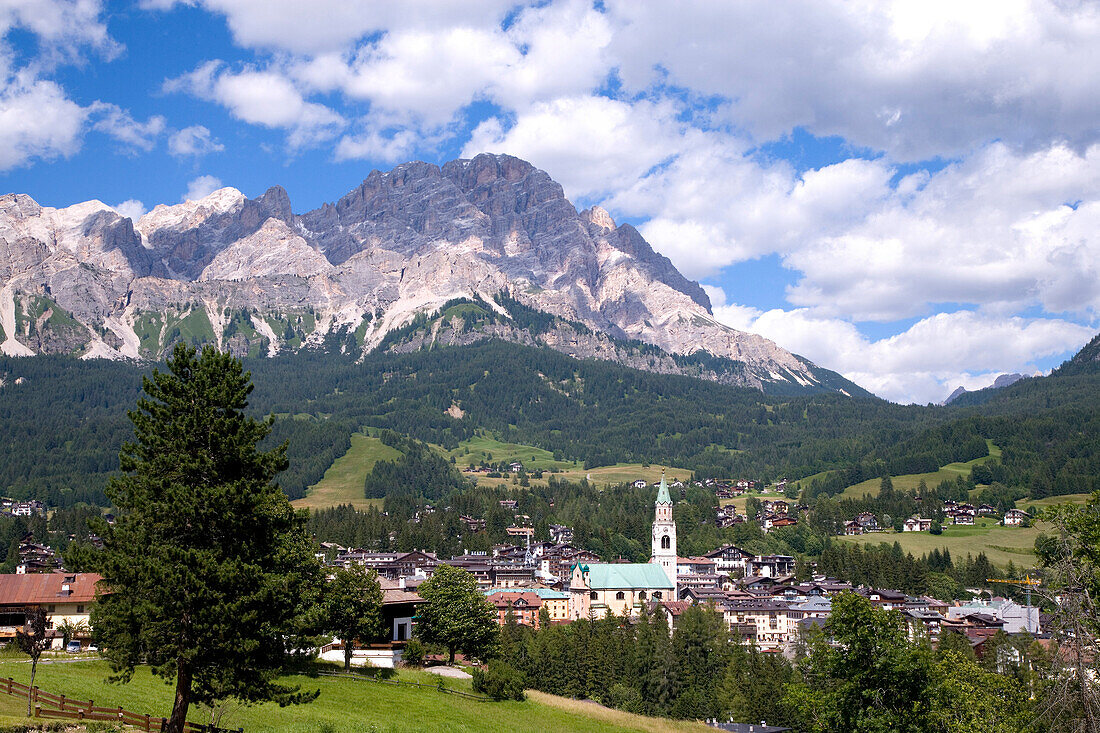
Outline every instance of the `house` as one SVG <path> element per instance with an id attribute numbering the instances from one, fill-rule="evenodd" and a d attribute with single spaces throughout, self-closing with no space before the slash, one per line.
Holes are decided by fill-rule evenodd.
<path id="1" fill-rule="evenodd" d="M 877 518 L 873 512 L 861 512 L 854 517 L 854 521 L 862 528 L 863 532 L 875 532 L 880 530 L 880 527 Z"/>
<path id="2" fill-rule="evenodd" d="M 975 516 L 973 513 L 969 513 L 963 510 L 957 510 L 951 514 L 955 525 L 974 525 L 975 521 Z"/>
<path id="3" fill-rule="evenodd" d="M 644 604 L 651 601 L 675 600 L 675 586 L 659 563 L 590 563 L 573 566 L 570 582 L 570 616 L 572 620 L 591 617 L 602 618 L 610 614 L 621 616 L 637 616 Z"/>
<path id="4" fill-rule="evenodd" d="M 917 516 L 913 516 L 905 520 L 903 524 L 903 531 L 908 532 L 916 532 L 929 531 L 931 528 L 932 520 L 923 518 Z"/>
<path id="5" fill-rule="evenodd" d="M 460 520 L 466 527 L 467 531 L 473 533 L 485 530 L 486 526 L 486 520 L 475 518 L 465 515 L 460 515 Z"/>
<path id="6" fill-rule="evenodd" d="M 527 626 L 539 630 L 539 612 L 542 606 L 542 600 L 537 594 L 529 591 L 495 591 L 487 597 L 496 610 L 498 624 L 502 626 L 506 625 L 510 610 L 515 624 Z"/>
<path id="7" fill-rule="evenodd" d="M 754 576 L 775 577 L 789 575 L 794 572 L 795 561 L 792 556 L 776 555 L 757 556 L 746 562 L 746 576 Z"/>
<path id="8" fill-rule="evenodd" d="M 530 526 L 509 526 L 506 530 L 507 534 L 512 537 L 534 537 L 534 528 Z"/>
<path id="9" fill-rule="evenodd" d="M 14 640 L 16 630 L 26 626 L 28 612 L 36 608 L 43 608 L 47 615 L 47 629 L 51 632 L 53 648 L 60 648 L 63 638 L 57 627 L 66 622 L 83 627 L 83 631 L 73 637 L 80 642 L 90 642 L 89 615 L 96 598 L 97 585 L 102 577 L 91 573 L 68 574 L 64 573 L 35 573 L 31 574 L 0 574 L 0 640 Z"/>
<path id="10" fill-rule="evenodd" d="M 549 526 L 550 540 L 555 544 L 569 543 L 573 541 L 574 537 L 574 533 L 572 528 L 564 525 L 552 524 Z"/>
<path id="11" fill-rule="evenodd" d="M 731 545 L 726 544 L 704 555 L 704 557 L 715 561 L 715 568 L 717 572 L 740 577 L 746 575 L 747 562 L 755 558 L 753 554 Z"/>
<path id="12" fill-rule="evenodd" d="M 505 500 L 501 500 L 498 502 L 499 506 L 506 509 L 513 510 L 516 508 L 518 503 L 517 500 L 507 499 Z"/>
<path id="13" fill-rule="evenodd" d="M 1010 509 L 1004 514 L 1003 523 L 1006 526 L 1020 526 L 1032 518 L 1028 513 L 1018 509 Z"/>
<path id="14" fill-rule="evenodd" d="M 519 462 L 512 462 L 509 467 L 512 473 L 519 473 L 523 468 L 522 464 Z"/>
<path id="15" fill-rule="evenodd" d="M 648 609 L 651 615 L 655 615 L 659 613 L 664 615 L 670 635 L 675 628 L 682 613 L 692 606 L 691 602 L 684 601 L 667 601 L 652 602 L 648 605 Z"/>
<path id="16" fill-rule="evenodd" d="M 996 515 L 998 512 L 997 508 L 991 505 L 987 504 L 981 504 L 978 508 L 978 514 L 985 515 Z"/>
<path id="17" fill-rule="evenodd" d="M 769 519 L 765 526 L 766 530 L 777 528 L 793 526 L 798 524 L 798 519 L 784 515 Z"/>
<path id="18" fill-rule="evenodd" d="M 698 557 L 682 558 L 677 558 L 677 564 L 676 568 L 678 576 L 685 575 L 702 575 L 715 574 L 717 562 L 713 559 L 708 557 Z"/>
<path id="19" fill-rule="evenodd" d="M 379 578 L 383 593 L 382 617 L 385 633 L 383 638 L 364 643 L 353 641 L 354 647 L 351 663 L 355 666 L 368 666 L 392 668 L 401 661 L 405 646 L 412 635 L 417 606 L 423 603 L 424 599 L 406 587 L 403 579 L 395 581 Z M 320 658 L 329 661 L 343 662 L 344 640 L 335 640 L 320 648 Z"/>
<path id="20" fill-rule="evenodd" d="M 638 479 L 633 482 L 633 487 L 638 489 L 642 489 L 647 488 L 648 484 L 644 479 Z"/>
<path id="21" fill-rule="evenodd" d="M 856 520 L 852 520 L 845 523 L 844 528 L 844 534 L 847 536 L 855 536 L 863 534 L 863 528 Z"/>

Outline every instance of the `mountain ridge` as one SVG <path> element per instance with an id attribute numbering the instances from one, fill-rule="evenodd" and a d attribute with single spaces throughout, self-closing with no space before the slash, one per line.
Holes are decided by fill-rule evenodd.
<path id="1" fill-rule="evenodd" d="M 365 353 L 381 344 L 388 333 L 458 297 L 492 302 L 497 293 L 508 293 L 516 302 L 607 335 L 612 340 L 645 342 L 673 356 L 702 352 L 745 365 L 733 384 L 760 388 L 768 382 L 851 393 L 829 373 L 760 336 L 732 329 L 715 320 L 707 294 L 652 248 L 631 224 L 618 225 L 599 207 L 578 211 L 548 174 L 515 157 L 485 154 L 438 165 L 420 162 L 404 163 L 387 172 L 372 171 L 361 184 L 335 202 L 295 215 L 287 191 L 277 185 L 251 200 L 235 188 L 223 188 L 197 201 L 158 206 L 134 222 L 96 200 L 60 209 L 40 206 L 24 193 L 0 196 L 0 346 L 5 354 L 68 353 L 84 357 L 160 358 L 175 341 L 210 342 L 241 355 L 266 355 L 329 343 L 334 334 L 343 349 Z M 573 344 L 550 345 L 567 352 Z"/>

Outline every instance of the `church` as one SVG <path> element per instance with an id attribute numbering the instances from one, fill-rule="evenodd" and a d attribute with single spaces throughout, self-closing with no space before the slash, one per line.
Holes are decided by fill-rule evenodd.
<path id="1" fill-rule="evenodd" d="M 676 600 L 676 573 L 677 569 L 676 528 L 673 518 L 673 503 L 663 473 L 655 504 L 655 515 L 652 531 L 651 559 L 649 563 L 588 563 L 573 566 L 570 582 L 570 619 L 601 618 L 609 614 L 637 616 L 644 604 L 653 601 Z"/>

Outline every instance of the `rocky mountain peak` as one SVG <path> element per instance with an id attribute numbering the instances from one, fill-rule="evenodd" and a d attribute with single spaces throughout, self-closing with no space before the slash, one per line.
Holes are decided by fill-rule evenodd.
<path id="1" fill-rule="evenodd" d="M 801 388 L 821 388 L 823 378 L 814 366 L 765 339 L 717 324 L 703 288 L 683 276 L 629 224 L 619 225 L 599 206 L 580 213 L 549 174 L 514 156 L 485 154 L 446 163 L 408 162 L 387 171 L 372 171 L 361 184 L 335 202 L 295 215 L 286 189 L 275 185 L 253 200 L 233 188 L 223 188 L 197 200 L 158 206 L 133 223 L 97 201 L 58 210 L 44 209 L 21 193 L 0 197 L 0 276 L 0 314 L 16 313 L 2 323 L 8 349 L 138 357 L 162 355 L 174 340 L 210 341 L 240 353 L 270 354 L 338 340 L 344 349 L 370 350 L 417 315 L 464 297 L 490 304 L 502 292 L 522 305 L 615 339 L 636 339 L 681 356 L 700 350 L 744 364 L 734 371 L 746 386 L 780 381 Z M 574 328 L 545 343 L 569 353 L 582 351 Z M 32 322 L 19 315 L 46 310 L 71 318 Z M 588 346 L 598 358 L 625 351 Z M 496 330 L 522 339 L 523 329 Z"/>

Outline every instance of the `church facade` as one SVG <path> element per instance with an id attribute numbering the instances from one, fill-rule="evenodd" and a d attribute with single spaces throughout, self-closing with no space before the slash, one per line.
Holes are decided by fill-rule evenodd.
<path id="1" fill-rule="evenodd" d="M 652 555 L 649 563 L 591 563 L 573 565 L 570 578 L 570 619 L 591 618 L 602 618 L 610 614 L 622 616 L 637 616 L 645 603 L 676 599 L 676 529 L 673 519 L 673 504 L 663 475 L 655 504 L 655 515 L 652 532 Z"/>

